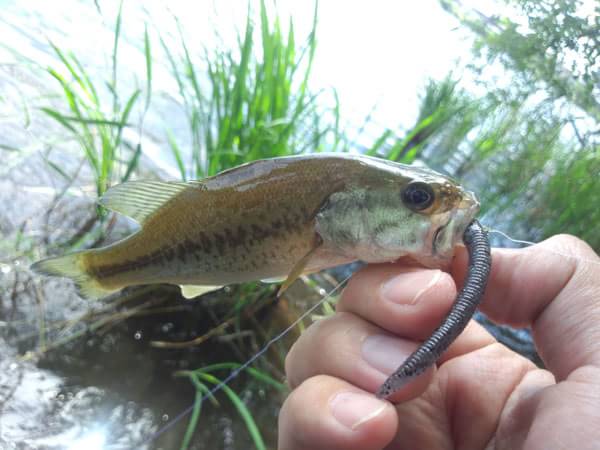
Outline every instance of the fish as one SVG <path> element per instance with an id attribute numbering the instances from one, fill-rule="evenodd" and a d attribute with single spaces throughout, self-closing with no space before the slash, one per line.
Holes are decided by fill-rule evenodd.
<path id="1" fill-rule="evenodd" d="M 227 285 L 260 280 L 283 281 L 279 294 L 283 292 L 300 276 L 358 260 L 368 263 L 392 262 L 407 256 L 425 267 L 447 267 L 464 232 L 479 210 L 479 203 L 475 195 L 449 177 L 427 168 L 361 155 L 323 153 L 273 158 L 250 162 L 201 180 L 180 182 L 136 180 L 111 187 L 99 201 L 105 208 L 128 216 L 140 224 L 140 229 L 124 239 L 106 247 L 80 251 L 39 261 L 31 266 L 36 273 L 73 279 L 83 297 L 94 299 L 103 298 L 129 286 L 163 283 L 179 285 L 185 298 L 191 298 Z"/>

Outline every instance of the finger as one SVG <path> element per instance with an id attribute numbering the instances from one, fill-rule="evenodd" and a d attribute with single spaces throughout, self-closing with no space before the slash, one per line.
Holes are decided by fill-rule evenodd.
<path id="1" fill-rule="evenodd" d="M 375 392 L 385 380 L 417 347 L 418 343 L 399 338 L 391 335 L 380 328 L 351 313 L 338 313 L 314 324 L 297 340 L 286 357 L 286 372 L 290 386 L 295 387 L 315 375 L 324 374 L 342 379 L 369 392 Z M 419 395 L 425 390 L 433 375 L 435 369 L 432 368 L 394 395 L 390 400 L 395 401 L 405 401 Z"/>
<path id="2" fill-rule="evenodd" d="M 414 340 L 422 340 L 428 337 L 448 312 L 456 296 L 456 289 L 453 279 L 442 271 L 411 268 L 393 264 L 383 264 L 370 266 L 358 272 L 346 288 L 338 305 L 338 310 L 349 311 L 362 316 L 389 331 Z M 452 358 L 497 342 L 482 326 L 472 320 L 467 328 L 440 359 L 439 364 Z M 403 391 L 401 396 L 392 398 L 396 401 L 404 401 L 422 390 L 424 381 L 429 381 L 428 376 L 425 380 L 418 378 L 419 383 L 410 383 L 411 390 Z M 400 355 L 389 359 L 395 364 Z M 370 385 L 361 385 L 366 389 L 371 389 Z M 391 349 L 386 351 L 391 355 Z"/>
<path id="3" fill-rule="evenodd" d="M 371 394 L 361 390 L 337 378 L 321 375 L 306 380 L 288 396 L 280 412 L 279 419 L 279 439 L 278 448 L 288 450 L 342 450 L 379 450 L 385 447 L 392 439 L 396 431 L 398 419 L 394 409 L 390 403 L 376 398 Z"/>
<path id="4" fill-rule="evenodd" d="M 440 371 L 440 384 L 444 384 L 443 389 L 446 395 L 447 416 L 452 420 L 456 448 L 483 448 L 496 429 L 502 411 L 508 398 L 529 371 L 538 370 L 533 363 L 498 343 L 450 360 Z"/>
<path id="5" fill-rule="evenodd" d="M 560 235 L 528 248 L 519 250 L 493 249 L 492 270 L 481 309 L 494 321 L 519 326 L 530 325 L 540 355 L 547 366 L 561 381 L 577 368 L 586 365 L 600 366 L 600 263 L 600 259 L 586 243 L 572 236 Z M 462 250 L 457 257 L 452 269 L 456 279 L 464 279 L 467 255 Z"/>
<path id="6" fill-rule="evenodd" d="M 413 340 L 425 340 L 448 312 L 456 296 L 455 284 L 450 275 L 439 270 L 432 270 L 409 268 L 392 264 L 381 264 L 366 267 L 353 276 L 343 293 L 336 310 L 351 312 L 368 320 L 394 334 Z"/>

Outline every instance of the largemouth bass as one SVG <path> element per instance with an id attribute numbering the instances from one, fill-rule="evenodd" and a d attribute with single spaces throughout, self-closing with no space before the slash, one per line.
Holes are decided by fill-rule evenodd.
<path id="1" fill-rule="evenodd" d="M 285 279 L 282 289 L 287 288 L 298 276 L 357 260 L 370 263 L 391 262 L 407 255 L 427 267 L 440 267 L 448 263 L 467 226 L 478 212 L 479 204 L 473 193 L 463 189 L 451 179 L 431 170 L 364 156 L 333 154 L 319 154 L 261 160 L 245 164 L 199 181 L 181 182 L 134 181 L 112 187 L 99 202 L 107 208 L 129 216 L 141 224 L 141 229 L 127 238 L 107 247 L 82 251 L 37 262 L 31 267 L 39 273 L 72 278 L 86 298 L 104 297 L 127 286 L 166 283 L 181 285 L 183 294 L 189 297 L 229 284 L 256 280 Z"/>

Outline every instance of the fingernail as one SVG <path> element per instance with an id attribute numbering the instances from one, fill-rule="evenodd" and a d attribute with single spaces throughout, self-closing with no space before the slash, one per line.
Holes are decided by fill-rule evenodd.
<path id="1" fill-rule="evenodd" d="M 382 298 L 393 303 L 409 305 L 416 304 L 424 293 L 437 284 L 442 275 L 442 271 L 438 270 L 419 270 L 411 272 L 405 272 L 390 279 L 383 284 L 381 288 L 381 294 Z"/>
<path id="2" fill-rule="evenodd" d="M 342 392 L 334 396 L 330 401 L 330 409 L 333 416 L 340 424 L 350 429 L 355 430 L 363 424 L 371 420 L 376 417 L 384 411 L 387 405 L 384 401 L 378 399 L 373 396 L 354 392 Z"/>
<path id="3" fill-rule="evenodd" d="M 398 368 L 415 349 L 414 343 L 401 339 L 384 335 L 370 335 L 363 341 L 361 349 L 362 357 L 369 365 L 381 372 L 384 376 L 388 376 Z"/>

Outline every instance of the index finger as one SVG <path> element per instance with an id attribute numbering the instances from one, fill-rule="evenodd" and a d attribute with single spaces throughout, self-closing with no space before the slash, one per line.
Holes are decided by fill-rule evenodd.
<path id="1" fill-rule="evenodd" d="M 531 326 L 536 345 L 543 361 L 558 379 L 565 379 L 573 370 L 586 365 L 600 366 L 600 259 L 586 243 L 572 236 L 560 235 L 525 249 L 493 249 L 492 254 L 492 269 L 481 310 L 496 322 L 519 326 Z M 466 273 L 467 257 L 466 252 L 460 251 L 451 271 L 457 280 L 463 279 Z"/>

